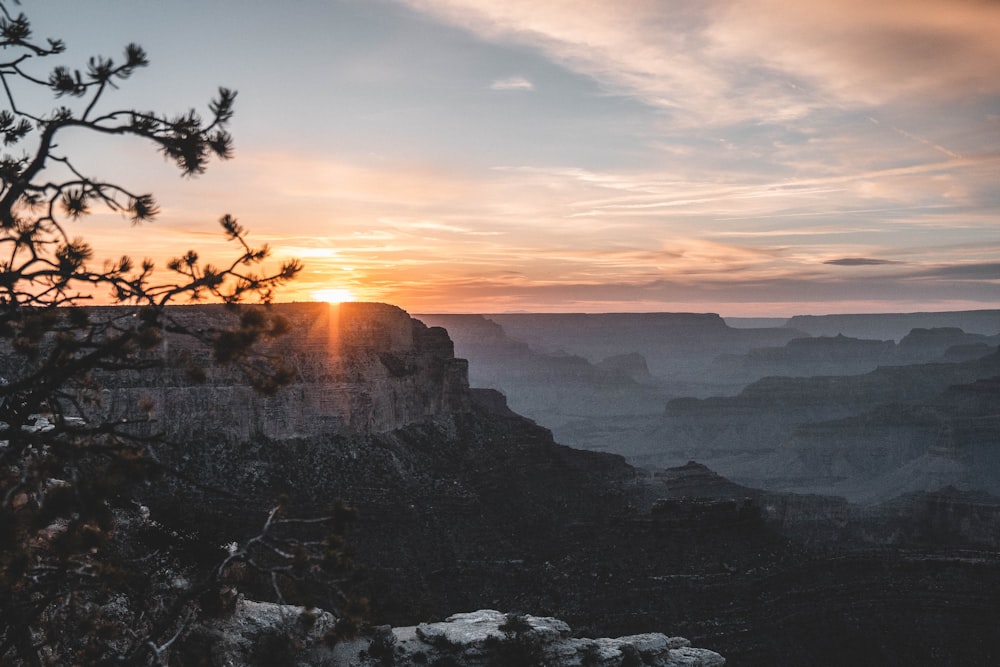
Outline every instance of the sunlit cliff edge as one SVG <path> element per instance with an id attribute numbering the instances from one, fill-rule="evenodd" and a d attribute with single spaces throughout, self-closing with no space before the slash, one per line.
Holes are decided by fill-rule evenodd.
<path id="1" fill-rule="evenodd" d="M 443 328 L 426 326 L 396 306 L 378 303 L 304 303 L 270 305 L 271 312 L 288 320 L 289 332 L 261 345 L 260 352 L 275 355 L 294 372 L 291 383 L 273 396 L 259 396 L 234 369 L 210 364 L 209 351 L 187 339 L 167 334 L 161 348 L 169 367 L 155 373 L 118 373 L 107 383 L 105 407 L 113 413 L 127 414 L 138 400 L 153 406 L 148 418 L 166 428 L 172 438 L 184 438 L 207 430 L 227 440 L 238 441 L 253 437 L 282 438 L 338 434 L 367 434 L 388 432 L 436 415 L 469 411 L 468 365 L 465 360 L 455 358 L 452 342 Z M 191 329 L 212 327 L 226 314 L 224 305 L 193 305 L 170 308 L 170 317 Z M 186 377 L 179 358 L 190 354 L 205 371 L 206 378 L 198 383 Z"/>

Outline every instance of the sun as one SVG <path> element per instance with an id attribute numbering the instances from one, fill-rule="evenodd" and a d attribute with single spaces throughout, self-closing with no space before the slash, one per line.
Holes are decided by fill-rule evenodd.
<path id="1" fill-rule="evenodd" d="M 350 290 L 341 288 L 327 288 L 310 292 L 310 296 L 315 300 L 324 302 L 333 303 L 352 302 L 356 300 L 356 297 Z"/>

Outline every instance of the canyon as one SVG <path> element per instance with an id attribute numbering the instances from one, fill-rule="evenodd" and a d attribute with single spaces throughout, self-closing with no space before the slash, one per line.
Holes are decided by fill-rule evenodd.
<path id="1" fill-rule="evenodd" d="M 991 490 L 964 487 L 965 479 L 995 479 L 988 463 L 996 437 L 997 358 L 988 333 L 970 344 L 987 346 L 977 359 L 944 350 L 957 360 L 885 366 L 860 375 L 753 379 L 746 385 L 706 373 L 720 354 L 753 356 L 753 349 L 781 348 L 804 334 L 777 326 L 747 333 L 715 317 L 627 317 L 620 326 L 587 327 L 584 320 L 554 316 L 567 339 L 541 346 L 530 316 L 510 316 L 532 343 L 517 338 L 490 316 L 415 317 L 386 304 L 278 304 L 270 308 L 289 322 L 289 334 L 263 344 L 259 353 L 285 359 L 295 370 L 290 383 L 272 396 L 258 396 L 236 367 L 213 368 L 190 341 L 168 334 L 157 352 L 168 360 L 167 368 L 102 376 L 105 414 L 132 424 L 137 434 L 162 433 L 155 455 L 184 479 L 151 479 L 141 492 L 154 522 L 196 544 L 178 559 L 196 559 L 253 535 L 275 502 L 306 516 L 343 499 L 359 512 L 348 541 L 363 569 L 351 586 L 371 602 L 371 622 L 404 628 L 441 622 L 464 610 L 496 610 L 563 619 L 574 637 L 683 636 L 739 665 L 988 664 L 1000 655 L 995 628 L 1000 619 L 1000 503 Z M 862 501 L 815 491 L 801 480 L 824 472 L 808 484 L 844 490 L 843 471 L 880 442 L 881 479 L 933 450 L 966 466 L 950 487 L 912 488 L 908 481 Z M 232 316 L 219 306 L 184 306 L 170 312 L 184 326 L 209 328 Z M 631 451 L 589 451 L 561 438 L 590 424 Z M 838 461 L 823 454 L 839 441 L 828 434 L 839 419 L 856 435 Z M 658 438 L 658 448 L 641 449 L 616 423 L 641 424 Z M 289 590 L 285 604 L 323 607 L 319 590 Z M 733 475 L 714 464 L 741 458 L 744 472 L 762 460 L 757 475 Z M 195 380 L 180 369 L 194 356 L 207 369 Z M 265 604 L 275 602 L 268 586 L 242 591 Z M 541 407 L 535 416 L 518 414 L 533 400 Z M 548 429 L 544 415 L 562 417 L 562 426 Z M 943 436 L 908 435 L 915 425 Z M 862 346 L 878 357 L 886 346 Z"/>
<path id="2" fill-rule="evenodd" d="M 459 354 L 471 360 L 470 375 L 473 385 L 494 387 L 504 392 L 513 409 L 552 429 L 559 442 L 586 449 L 623 455 L 632 464 L 650 470 L 697 460 L 740 482 L 768 489 L 839 495 L 864 504 L 883 501 L 905 492 L 935 490 L 950 484 L 963 489 L 1000 493 L 995 378 L 1000 376 L 1000 315 L 995 311 L 956 313 L 953 321 L 977 330 L 970 333 L 957 326 L 917 327 L 900 334 L 902 325 L 946 324 L 948 314 L 926 313 L 873 316 L 794 317 L 783 326 L 734 328 L 717 316 L 682 314 L 528 315 L 424 315 L 425 322 L 448 326 Z M 900 338 L 864 339 L 828 331 L 843 324 Z"/>

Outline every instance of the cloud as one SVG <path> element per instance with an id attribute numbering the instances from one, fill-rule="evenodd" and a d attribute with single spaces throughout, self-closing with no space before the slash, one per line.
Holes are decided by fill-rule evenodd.
<path id="1" fill-rule="evenodd" d="M 490 87 L 491 90 L 500 91 L 532 91 L 536 88 L 531 81 L 523 77 L 517 76 L 493 81 Z"/>
<path id="2" fill-rule="evenodd" d="M 984 262 L 982 263 L 968 263 L 937 267 L 925 270 L 915 274 L 921 277 L 934 277 L 947 279 L 985 281 L 1000 282 L 1000 262 Z"/>
<path id="3" fill-rule="evenodd" d="M 724 315 L 749 314 L 791 315 L 812 312 L 910 312 L 921 309 L 948 310 L 988 308 L 995 303 L 995 286 L 987 284 L 958 287 L 903 278 L 876 280 L 865 277 L 833 280 L 820 276 L 804 273 L 773 278 L 750 276 L 722 276 L 692 280 L 669 278 L 593 281 L 546 281 L 518 275 L 482 275 L 457 276 L 439 282 L 419 281 L 388 286 L 392 299 L 412 312 L 499 312 L 516 309 L 544 312 L 614 312 L 663 311 L 717 312 Z"/>
<path id="4" fill-rule="evenodd" d="M 882 265 L 899 264 L 900 262 L 889 260 L 871 258 L 855 257 L 848 257 L 824 261 L 823 263 L 828 265 L 845 266 L 865 266 Z"/>
<path id="5" fill-rule="evenodd" d="M 1000 30 L 1000 5 L 984 0 L 890 0 L 875 3 L 864 0 L 841 0 L 836 3 L 804 3 L 793 0 L 755 0 L 728 3 L 709 28 L 720 57 L 750 56 L 775 71 L 793 75 L 816 86 L 816 90 L 841 103 L 879 104 L 895 98 L 921 96 L 952 99 L 967 95 L 1000 91 L 998 61 L 1000 42 L 994 37 Z"/>
<path id="6" fill-rule="evenodd" d="M 362 299 L 395 302 L 410 310 L 494 311 L 507 309 L 600 311 L 633 310 L 709 310 L 731 315 L 766 311 L 782 314 L 838 310 L 893 310 L 897 300 L 911 310 L 961 301 L 963 307 L 996 292 L 996 245 L 984 244 L 983 230 L 995 230 L 995 216 L 964 209 L 927 214 L 881 204 L 888 195 L 857 191 L 855 184 L 916 179 L 900 192 L 928 191 L 937 171 L 911 167 L 839 176 L 793 179 L 754 177 L 738 170 L 681 172 L 667 166 L 645 169 L 519 166 L 462 170 L 418 163 L 347 161 L 342 158 L 250 152 L 221 172 L 217 187 L 240 204 L 234 212 L 253 232 L 252 240 L 276 247 L 274 262 L 291 255 L 306 261 L 306 275 L 288 294 L 300 298 L 328 285 L 350 289 Z M 209 238 L 193 236 L 194 223 L 174 227 L 165 220 L 163 227 L 180 244 L 194 244 L 204 256 L 225 257 L 232 253 L 212 229 Z M 904 258 L 906 266 L 873 271 L 864 266 L 894 263 L 881 257 Z M 984 175 L 996 172 L 979 165 Z"/>
<path id="7" fill-rule="evenodd" d="M 811 3 L 798 0 L 710 0 L 703 2 L 628 0 L 597 2 L 590 0 L 507 0 L 398 0 L 490 40 L 525 43 L 572 70 L 594 78 L 612 92 L 631 95 L 697 123 L 724 124 L 748 120 L 780 122 L 807 117 L 817 109 L 856 105 L 867 106 L 901 98 L 955 99 L 967 95 L 986 95 L 1000 91 L 1000 5 L 986 0 L 842 0 L 836 3 Z"/>

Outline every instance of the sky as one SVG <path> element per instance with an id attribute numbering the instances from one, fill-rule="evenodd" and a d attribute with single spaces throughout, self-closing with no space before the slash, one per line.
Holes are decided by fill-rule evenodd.
<path id="1" fill-rule="evenodd" d="M 1000 14 L 995 0 L 842 0 L 820 3 L 785 0 L 298 0 L 286 4 L 248 0 L 23 0 L 38 37 L 62 37 L 69 46 L 64 62 L 82 64 L 93 54 L 116 56 L 132 40 L 146 48 L 152 62 L 101 102 L 104 109 L 202 110 L 220 84 L 237 90 L 234 160 L 212 164 L 203 176 L 182 179 L 148 144 L 73 136 L 67 145 L 92 174 L 155 194 L 163 211 L 155 222 L 134 228 L 116 215 L 99 213 L 80 223 L 80 233 L 110 255 L 150 256 L 160 264 L 192 247 L 208 257 L 232 257 L 214 221 L 229 212 L 251 231 L 250 241 L 271 245 L 274 260 L 299 257 L 307 268 L 279 300 L 352 299 L 394 303 L 412 312 L 707 312 L 743 316 L 997 308 L 1000 293 Z"/>

